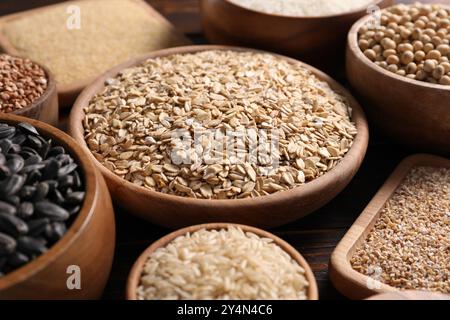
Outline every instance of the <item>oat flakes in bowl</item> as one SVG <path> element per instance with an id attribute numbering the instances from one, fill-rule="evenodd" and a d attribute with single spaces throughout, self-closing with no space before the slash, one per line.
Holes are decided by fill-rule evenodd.
<path id="1" fill-rule="evenodd" d="M 343 88 L 319 71 L 292 59 L 255 50 L 213 46 L 193 46 L 160 51 L 118 67 L 100 79 L 83 93 L 75 105 L 71 118 L 71 132 L 90 151 L 109 181 L 112 190 L 134 190 L 125 199 L 123 192 L 118 192 L 119 203 L 159 224 L 178 226 L 190 223 L 219 220 L 245 222 L 255 224 L 278 224 L 316 209 L 336 195 L 348 182 L 359 166 L 366 149 L 368 136 L 364 116 L 356 102 Z M 259 218 L 238 217 L 232 210 L 238 208 L 261 212 L 280 208 L 283 201 L 285 206 L 291 204 L 301 211 L 276 217 L 274 221 L 261 222 Z M 157 218 L 147 213 L 149 206 L 144 207 L 136 202 L 144 199 L 152 203 L 150 208 L 160 211 Z M 175 222 L 171 218 L 182 207 L 181 220 Z M 183 219 L 187 211 L 193 213 L 189 219 Z M 323 189 L 329 190 L 313 201 Z M 342 159 L 351 152 L 348 163 Z M 299 205 L 299 198 L 310 200 Z M 214 218 L 205 211 L 215 212 Z"/>

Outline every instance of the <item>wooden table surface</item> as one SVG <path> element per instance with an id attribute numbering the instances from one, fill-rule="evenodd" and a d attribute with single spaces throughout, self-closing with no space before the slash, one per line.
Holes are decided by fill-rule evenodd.
<path id="1" fill-rule="evenodd" d="M 337 244 L 399 162 L 414 152 L 391 142 L 371 128 L 371 136 L 370 145 L 364 162 L 359 172 L 350 184 L 337 198 L 321 209 L 309 216 L 291 224 L 275 229 L 271 231 L 293 245 L 306 259 L 312 267 L 318 282 L 321 299 L 344 299 L 334 288 L 328 278 L 328 263 L 331 254 Z M 156 240 L 171 231 L 156 227 L 117 209 L 116 213 L 117 233 L 117 246 L 112 273 L 104 295 L 104 299 L 123 299 L 127 277 L 132 265 L 143 250 Z M 207 43 L 202 34 L 197 0 L 146 0 L 151 4 L 171 21 L 180 30 L 186 34 L 196 43 Z M 62 2 L 58 0 L 29 0 L 25 1 L 9 0 L 1 0 L 0 5 L 0 15 L 3 15 L 49 4 Z M 441 0 L 440 3 L 450 3 L 450 0 Z M 413 2 L 413 0 L 405 0 L 404 2 Z"/>

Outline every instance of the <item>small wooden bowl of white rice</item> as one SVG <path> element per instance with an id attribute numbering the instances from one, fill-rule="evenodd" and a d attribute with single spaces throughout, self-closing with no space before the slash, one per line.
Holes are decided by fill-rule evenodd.
<path id="1" fill-rule="evenodd" d="M 138 259 L 131 270 L 128 280 L 126 296 L 128 300 L 318 300 L 318 293 L 316 280 L 310 267 L 301 254 L 285 241 L 272 234 L 257 228 L 236 224 L 216 223 L 193 226 L 178 230 L 153 243 Z"/>
<path id="2" fill-rule="evenodd" d="M 331 66 L 335 63 L 344 61 L 346 36 L 353 23 L 370 12 L 376 6 L 384 8 L 393 4 L 393 0 L 288 0 L 200 0 L 203 28 L 206 36 L 211 43 L 261 48 L 267 50 L 297 57 L 314 65 Z"/>

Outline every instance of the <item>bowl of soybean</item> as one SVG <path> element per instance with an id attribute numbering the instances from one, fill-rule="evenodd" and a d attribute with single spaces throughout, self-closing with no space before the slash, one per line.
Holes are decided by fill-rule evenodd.
<path id="1" fill-rule="evenodd" d="M 347 76 L 356 96 L 365 107 L 369 120 L 387 135 L 399 143 L 421 151 L 450 155 L 450 62 L 450 51 L 448 34 L 449 22 L 450 6 L 413 5 L 409 6 L 401 5 L 382 10 L 380 27 L 372 28 L 371 17 L 367 16 L 355 23 L 348 36 L 347 55 Z"/>
<path id="2" fill-rule="evenodd" d="M 111 268 L 115 241 L 115 226 L 112 203 L 102 176 L 74 140 L 64 133 L 42 122 L 10 114 L 0 114 L 0 299 L 91 299 L 100 298 Z"/>

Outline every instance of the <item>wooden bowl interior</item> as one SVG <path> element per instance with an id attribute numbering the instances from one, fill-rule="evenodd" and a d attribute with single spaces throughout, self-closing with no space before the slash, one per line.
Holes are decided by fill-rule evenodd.
<path id="1" fill-rule="evenodd" d="M 133 266 L 128 278 L 126 295 L 128 300 L 137 300 L 137 295 L 136 290 L 139 284 L 141 274 L 144 266 L 148 259 L 149 255 L 158 249 L 164 247 L 177 238 L 186 234 L 195 232 L 202 229 L 211 230 L 218 230 L 233 226 L 241 228 L 245 232 L 251 232 L 261 237 L 271 239 L 297 262 L 305 271 L 305 276 L 309 284 L 307 296 L 308 296 L 308 300 L 318 300 L 318 290 L 316 281 L 313 273 L 310 267 L 304 258 L 289 244 L 280 238 L 270 233 L 257 228 L 238 224 L 218 223 L 212 223 L 188 227 L 176 231 L 162 238 L 155 242 L 143 252 Z"/>
<path id="2" fill-rule="evenodd" d="M 45 253 L 22 267 L 0 278 L 0 291 L 16 284 L 46 268 L 59 256 L 64 254 L 66 249 L 72 242 L 76 240 L 78 233 L 85 228 L 94 211 L 91 209 L 94 203 L 95 189 L 96 187 L 95 168 L 89 159 L 84 153 L 82 149 L 70 136 L 55 128 L 39 121 L 10 114 L 0 114 L 0 123 L 7 123 L 10 125 L 15 125 L 21 122 L 25 122 L 34 126 L 39 132 L 43 136 L 51 139 L 59 145 L 64 147 L 67 153 L 69 153 L 79 165 L 81 175 L 86 188 L 86 196 L 82 208 L 64 236 Z"/>
<path id="3" fill-rule="evenodd" d="M 371 278 L 353 269 L 351 265 L 350 261 L 356 251 L 365 241 L 367 237 L 373 229 L 380 216 L 382 210 L 387 202 L 391 197 L 413 168 L 420 166 L 426 166 L 450 168 L 450 160 L 431 155 L 419 154 L 407 158 L 401 162 L 389 178 L 377 193 L 343 238 L 336 248 L 332 255 L 331 262 L 331 268 L 335 271 L 332 279 L 336 286 L 342 286 L 342 291 L 346 290 L 341 282 L 343 280 L 374 294 L 380 293 L 397 292 L 401 290 L 383 283 L 377 283 L 378 287 L 372 289 L 367 286 Z M 365 293 L 354 292 L 350 295 L 364 295 Z"/>
<path id="4" fill-rule="evenodd" d="M 83 109 L 96 94 L 104 89 L 106 79 L 114 77 L 123 69 L 139 64 L 148 59 L 176 54 L 192 53 L 209 50 L 226 50 L 263 52 L 258 50 L 235 47 L 202 45 L 204 46 L 190 46 L 167 49 L 155 52 L 140 58 L 134 59 L 111 70 L 99 78 L 81 93 L 72 109 L 70 120 L 70 133 L 96 164 L 106 179 L 114 181 L 116 185 L 121 185 L 129 191 L 150 196 L 157 199 L 170 201 L 181 206 L 202 204 L 212 208 L 219 205 L 233 210 L 238 206 L 251 206 L 256 203 L 261 206 L 277 201 L 282 201 L 290 199 L 298 194 L 309 195 L 319 194 L 324 187 L 338 180 L 342 171 L 353 171 L 355 166 L 354 162 L 364 156 L 367 147 L 368 137 L 368 128 L 362 108 L 346 89 L 322 72 L 310 66 L 293 59 L 282 56 L 275 55 L 291 62 L 299 64 L 309 70 L 320 79 L 326 81 L 332 88 L 346 97 L 352 110 L 352 121 L 356 123 L 358 133 L 351 148 L 340 163 L 332 170 L 304 185 L 293 189 L 256 198 L 224 200 L 214 200 L 196 199 L 167 194 L 147 189 L 120 178 L 103 166 L 92 154 L 85 141 L 83 123 L 85 116 Z"/>

